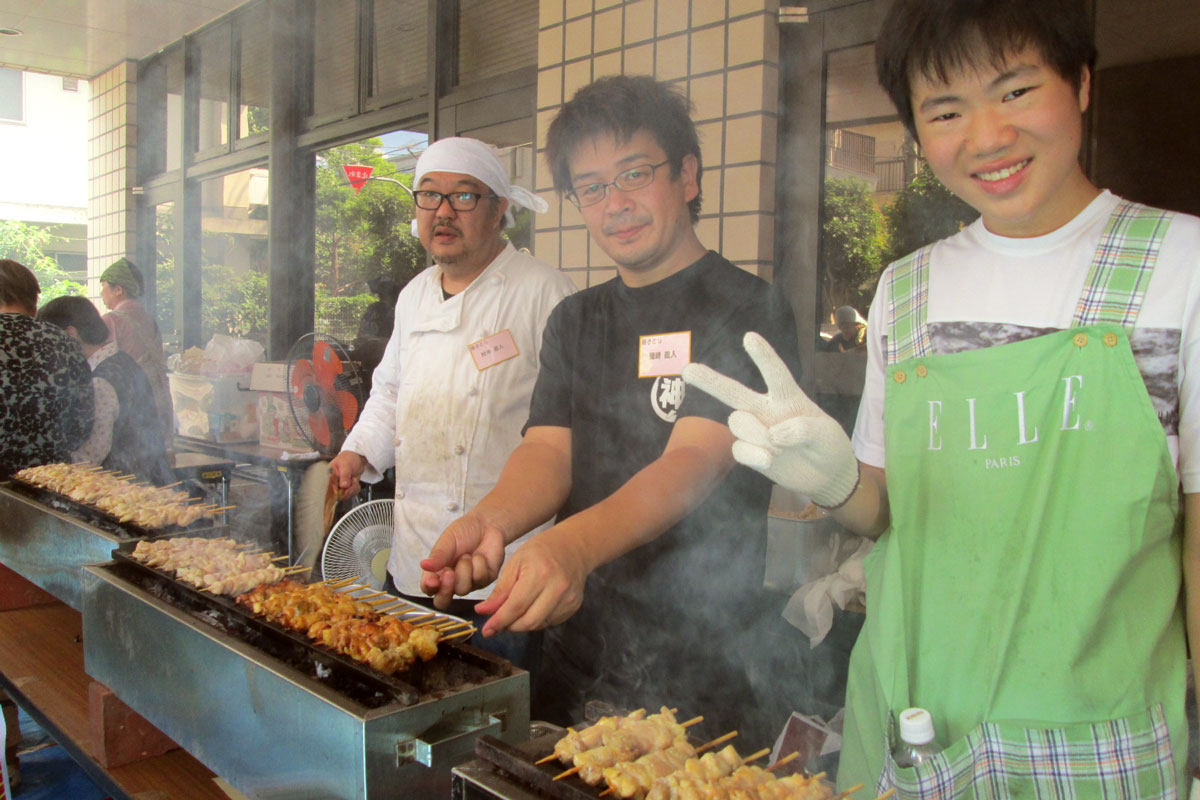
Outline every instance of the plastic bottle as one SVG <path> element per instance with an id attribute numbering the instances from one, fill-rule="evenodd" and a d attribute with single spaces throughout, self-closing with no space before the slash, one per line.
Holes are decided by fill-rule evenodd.
<path id="1" fill-rule="evenodd" d="M 934 740 L 935 733 L 931 715 L 926 709 L 913 707 L 905 710 L 899 716 L 899 728 L 900 738 L 893 753 L 893 758 L 897 766 L 903 768 L 918 766 L 926 761 L 940 749 Z"/>

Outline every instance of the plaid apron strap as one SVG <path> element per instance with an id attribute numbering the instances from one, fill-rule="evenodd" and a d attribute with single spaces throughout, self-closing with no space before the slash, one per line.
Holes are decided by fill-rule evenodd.
<path id="1" fill-rule="evenodd" d="M 1073 327 L 1104 323 L 1119 324 L 1128 328 L 1135 324 L 1161 245 L 1174 214 L 1122 199 L 1109 219 L 1097 249 L 1075 313 Z"/>
<path id="2" fill-rule="evenodd" d="M 929 275 L 929 267 L 933 245 L 928 245 L 915 251 L 897 262 L 890 273 L 889 284 L 890 303 L 888 311 L 889 319 L 886 357 L 889 365 L 911 358 L 928 355 L 931 349 L 929 337 L 926 325 Z"/>

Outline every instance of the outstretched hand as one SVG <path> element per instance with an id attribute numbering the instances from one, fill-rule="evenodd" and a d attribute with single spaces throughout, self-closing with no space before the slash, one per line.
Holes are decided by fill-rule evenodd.
<path id="1" fill-rule="evenodd" d="M 469 514 L 458 519 L 443 531 L 426 559 L 419 562 L 422 569 L 421 588 L 426 594 L 432 596 L 435 607 L 445 610 L 455 596 L 461 596 L 491 584 L 499 574 L 505 558 L 505 538 L 502 531 L 479 516 Z"/>
<path id="2" fill-rule="evenodd" d="M 748 332 L 744 338 L 744 348 L 764 378 L 766 393 L 759 393 L 705 365 L 692 363 L 683 370 L 684 380 L 732 407 L 728 425 L 736 439 L 732 451 L 735 460 L 762 473 L 776 483 L 804 494 L 820 506 L 835 507 L 845 502 L 855 489 L 858 479 L 858 466 L 848 438 L 839 423 L 819 408 L 798 386 L 786 365 L 766 340 L 758 333 Z"/>
<path id="3" fill-rule="evenodd" d="M 584 588 L 590 568 L 586 554 L 575 540 L 552 528 L 529 539 L 512 556 L 504 567 L 490 596 L 474 608 L 478 614 L 490 616 L 482 631 L 485 638 L 503 630 L 530 631 L 562 623 L 574 614 L 582 603 Z"/>

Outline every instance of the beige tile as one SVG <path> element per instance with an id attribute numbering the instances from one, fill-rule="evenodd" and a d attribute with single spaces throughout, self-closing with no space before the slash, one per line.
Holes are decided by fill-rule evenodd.
<path id="1" fill-rule="evenodd" d="M 595 5 L 596 11 L 600 11 L 604 9 L 622 5 L 627 0 L 595 0 Z"/>
<path id="2" fill-rule="evenodd" d="M 705 166 L 701 179 L 702 192 L 701 196 L 702 200 L 701 213 L 716 214 L 722 212 L 722 188 L 725 177 L 723 168 L 716 166 Z"/>
<path id="3" fill-rule="evenodd" d="M 537 108 L 542 109 L 563 104 L 563 67 L 553 67 L 552 68 L 539 71 L 537 87 Z"/>
<path id="4" fill-rule="evenodd" d="M 686 0 L 657 0 L 657 36 L 660 37 L 685 30 L 688 26 L 689 4 Z"/>
<path id="5" fill-rule="evenodd" d="M 593 10 L 592 0 L 566 0 L 564 13 L 566 19 L 571 19 L 582 16 L 591 14 Z"/>
<path id="6" fill-rule="evenodd" d="M 726 0 L 690 0 L 691 12 L 691 24 L 693 28 L 716 22 L 726 18 Z"/>
<path id="7" fill-rule="evenodd" d="M 589 84 L 592 80 L 591 59 L 586 58 L 582 60 L 567 64 L 564 69 L 564 98 L 569 101 L 579 89 Z"/>
<path id="8" fill-rule="evenodd" d="M 761 169 L 762 180 L 760 186 L 760 206 L 763 210 L 773 214 L 775 210 L 776 178 L 776 171 L 773 165 L 763 165 Z"/>
<path id="9" fill-rule="evenodd" d="M 624 41 L 626 45 L 649 40 L 655 37 L 655 0 L 635 0 L 624 5 Z"/>
<path id="10" fill-rule="evenodd" d="M 588 16 L 575 20 L 568 21 L 565 26 L 565 37 L 564 42 L 565 60 L 570 60 L 586 56 L 590 56 L 593 51 L 592 44 L 592 18 Z"/>
<path id="11" fill-rule="evenodd" d="M 780 5 L 779 0 L 729 0 L 728 15 L 731 18 L 755 12 L 765 12 L 769 14 L 776 14 Z"/>
<path id="12" fill-rule="evenodd" d="M 761 260 L 761 227 L 763 215 L 725 217 L 722 222 L 722 255 L 729 260 L 737 262 Z"/>
<path id="13" fill-rule="evenodd" d="M 537 192 L 539 196 L 546 201 L 548 207 L 546 213 L 534 216 L 537 228 L 541 230 L 555 228 L 560 226 L 562 200 L 555 190 Z M 547 170 L 547 179 L 552 181 L 552 177 Z"/>
<path id="14" fill-rule="evenodd" d="M 570 277 L 575 284 L 577 290 L 582 290 L 588 288 L 589 272 L 587 269 L 565 269 L 566 274 Z"/>
<path id="15" fill-rule="evenodd" d="M 591 269 L 600 268 L 611 268 L 615 269 L 616 265 L 612 258 L 589 236 L 589 261 Z"/>
<path id="16" fill-rule="evenodd" d="M 765 60 L 765 56 L 768 18 L 764 15 L 758 15 L 729 23 L 729 67 Z"/>
<path id="17" fill-rule="evenodd" d="M 587 250 L 588 236 L 586 229 L 566 229 L 562 231 L 561 266 L 581 266 L 588 265 L 588 254 Z"/>
<path id="18" fill-rule="evenodd" d="M 621 47 L 623 40 L 623 17 L 621 8 L 616 8 L 597 14 L 594 18 L 594 52 L 600 53 Z"/>
<path id="19" fill-rule="evenodd" d="M 660 80 L 669 81 L 686 76 L 688 67 L 688 38 L 685 34 L 658 40 L 655 61 L 655 76 Z"/>
<path id="20" fill-rule="evenodd" d="M 626 49 L 623 54 L 623 65 L 622 70 L 624 74 L 635 75 L 652 75 L 654 71 L 654 45 L 651 43 Z"/>
<path id="21" fill-rule="evenodd" d="M 694 107 L 694 119 L 698 121 L 718 119 L 724 116 L 725 96 L 725 77 L 722 73 L 690 80 L 689 85 L 689 94 Z"/>
<path id="22" fill-rule="evenodd" d="M 596 286 L 609 281 L 617 277 L 618 273 L 615 268 L 605 268 L 589 270 L 588 274 L 589 278 L 589 286 Z"/>
<path id="23" fill-rule="evenodd" d="M 592 61 L 592 70 L 593 80 L 606 76 L 613 75 L 617 75 L 622 73 L 622 55 L 620 51 L 616 51 L 595 57 Z"/>
<path id="24" fill-rule="evenodd" d="M 726 121 L 727 150 L 726 155 L 727 162 L 732 164 L 764 160 L 764 128 L 766 117 L 760 114 L 747 117 L 731 118 Z"/>
<path id="25" fill-rule="evenodd" d="M 537 128 L 536 132 L 537 136 L 536 140 L 538 148 L 540 149 L 545 147 L 545 134 L 551 122 L 557 113 L 557 109 L 550 109 L 537 112 Z M 535 188 L 539 190 L 552 188 L 548 178 L 543 178 L 539 169 L 538 185 Z"/>
<path id="26" fill-rule="evenodd" d="M 539 259 L 553 266 L 559 266 L 559 234 L 557 230 L 549 231 L 535 231 L 533 245 L 533 253 Z"/>
<path id="27" fill-rule="evenodd" d="M 760 205 L 761 183 L 761 168 L 757 165 L 742 166 L 726 168 L 725 175 L 722 212 L 727 213 L 761 210 Z"/>
<path id="28" fill-rule="evenodd" d="M 702 244 L 709 249 L 721 252 L 720 227 L 720 216 L 712 216 L 708 217 L 702 216 L 695 226 L 697 236 Z"/>
<path id="29" fill-rule="evenodd" d="M 691 60 L 690 74 L 695 75 L 723 70 L 725 66 L 725 26 L 718 25 L 696 31 L 691 32 L 690 55 Z"/>
<path id="30" fill-rule="evenodd" d="M 727 83 L 727 95 L 726 114 L 731 115 L 764 110 L 765 80 L 765 69 L 761 64 L 728 71 L 726 75 Z"/>
<path id="31" fill-rule="evenodd" d="M 569 201 L 564 201 L 561 206 L 562 210 L 560 224 L 565 227 L 571 227 L 580 228 L 586 224 L 579 208 Z"/>
<path id="32" fill-rule="evenodd" d="M 555 66 L 563 61 L 563 26 L 557 25 L 539 31 L 538 38 L 538 67 L 544 67 Z"/>
<path id="33" fill-rule="evenodd" d="M 539 0 L 539 27 L 544 27 L 561 22 L 563 18 L 564 3 L 563 0 Z"/>
<path id="34" fill-rule="evenodd" d="M 696 124 L 703 162 L 706 168 L 718 167 L 724 163 L 723 147 L 724 141 L 723 121 L 717 120 L 712 122 Z"/>

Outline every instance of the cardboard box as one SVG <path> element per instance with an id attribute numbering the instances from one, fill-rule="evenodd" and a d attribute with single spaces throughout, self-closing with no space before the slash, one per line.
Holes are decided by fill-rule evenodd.
<path id="1" fill-rule="evenodd" d="M 307 452 L 313 449 L 297 426 L 291 407 L 286 385 L 286 364 L 279 362 L 260 362 L 254 366 L 249 385 L 257 394 L 258 440 L 261 445 L 288 450 Z"/>
<path id="2" fill-rule="evenodd" d="M 168 377 L 175 413 L 177 434 L 217 442 L 255 442 L 258 437 L 257 395 L 249 388 L 249 378 L 246 374 L 218 375 L 200 375 L 172 372 Z"/>

